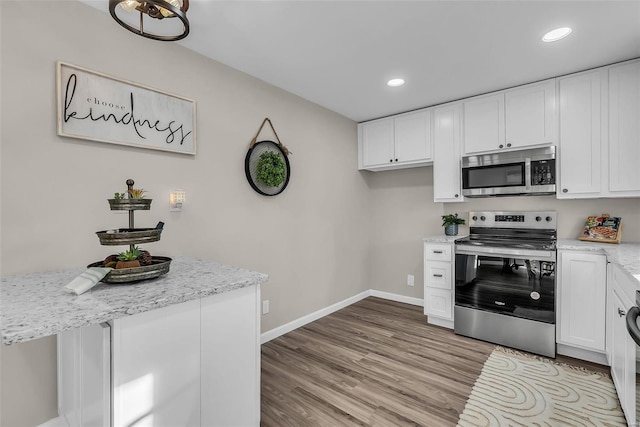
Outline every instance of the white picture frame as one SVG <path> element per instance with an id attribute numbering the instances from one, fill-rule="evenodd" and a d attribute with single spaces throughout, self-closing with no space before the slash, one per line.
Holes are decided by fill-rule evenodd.
<path id="1" fill-rule="evenodd" d="M 193 100 L 136 83 L 110 76 L 57 60 L 56 67 L 57 114 L 57 135 L 88 140 L 192 155 L 196 155 L 196 104 Z"/>

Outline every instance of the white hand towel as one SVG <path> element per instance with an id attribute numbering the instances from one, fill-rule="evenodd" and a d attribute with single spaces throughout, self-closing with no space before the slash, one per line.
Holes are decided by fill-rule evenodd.
<path id="1" fill-rule="evenodd" d="M 64 287 L 65 292 L 74 293 L 79 295 L 87 291 L 93 287 L 112 270 L 112 268 L 90 267 L 84 272 Z"/>

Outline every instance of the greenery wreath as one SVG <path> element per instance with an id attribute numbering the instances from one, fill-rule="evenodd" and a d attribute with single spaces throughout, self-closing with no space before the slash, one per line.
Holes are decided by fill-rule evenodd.
<path id="1" fill-rule="evenodd" d="M 286 167 L 285 163 L 279 154 L 271 150 L 267 150 L 259 156 L 256 166 L 256 180 L 267 186 L 274 187 L 278 187 L 285 181 L 286 175 Z"/>

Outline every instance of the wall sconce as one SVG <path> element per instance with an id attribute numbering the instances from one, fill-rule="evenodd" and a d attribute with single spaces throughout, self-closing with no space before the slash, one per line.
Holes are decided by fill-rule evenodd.
<path id="1" fill-rule="evenodd" d="M 183 205 L 186 200 L 186 192 L 182 190 L 175 190 L 170 193 L 170 211 L 181 211 Z"/>

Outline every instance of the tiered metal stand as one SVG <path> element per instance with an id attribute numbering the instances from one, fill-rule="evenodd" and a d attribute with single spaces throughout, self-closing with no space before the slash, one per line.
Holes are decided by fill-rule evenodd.
<path id="1" fill-rule="evenodd" d="M 96 231 L 101 244 L 106 246 L 129 245 L 131 251 L 137 244 L 159 241 L 161 236 L 162 228 L 135 228 L 134 221 L 134 211 L 139 210 L 150 210 L 152 199 L 139 199 L 128 198 L 124 199 L 108 199 L 111 210 L 124 210 L 129 211 L 129 228 L 124 228 L 113 230 Z M 115 269 L 111 270 L 101 281 L 112 284 L 123 284 L 156 278 L 169 272 L 171 259 L 167 257 L 152 256 L 152 264 L 138 267 Z M 133 190 L 134 181 L 129 178 L 126 182 L 128 190 Z M 103 267 L 103 261 L 91 263 L 88 267 Z M 126 193 L 130 197 L 130 191 Z"/>

